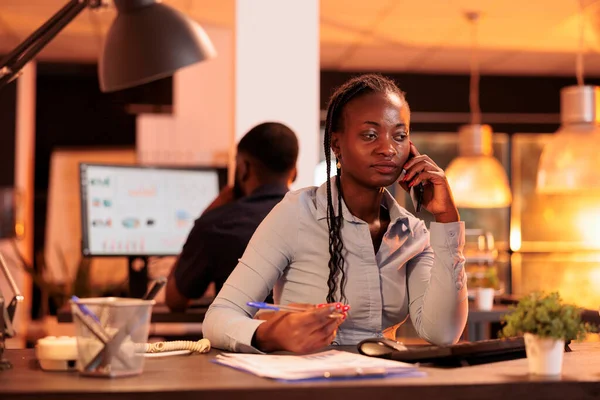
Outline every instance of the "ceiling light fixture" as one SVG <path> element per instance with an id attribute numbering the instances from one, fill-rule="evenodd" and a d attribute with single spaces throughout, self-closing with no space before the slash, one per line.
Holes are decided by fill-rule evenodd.
<path id="1" fill-rule="evenodd" d="M 579 29 L 579 48 L 576 59 L 576 74 L 578 85 L 561 88 L 561 126 L 544 148 L 539 161 L 536 189 L 538 193 L 581 193 L 600 192 L 600 87 L 583 84 L 584 18 L 584 10 L 583 1 L 579 1 L 579 16 L 580 20 Z"/>
<path id="2" fill-rule="evenodd" d="M 446 170 L 446 175 L 453 192 L 456 205 L 463 208 L 493 208 L 506 207 L 511 204 L 512 197 L 506 173 L 502 165 L 493 155 L 492 127 L 481 123 L 481 113 L 479 103 L 479 68 L 477 56 L 477 22 L 479 18 L 479 12 L 467 12 L 465 16 L 472 26 L 472 44 L 470 86 L 470 99 L 471 123 L 459 127 L 459 156 L 450 163 Z"/>

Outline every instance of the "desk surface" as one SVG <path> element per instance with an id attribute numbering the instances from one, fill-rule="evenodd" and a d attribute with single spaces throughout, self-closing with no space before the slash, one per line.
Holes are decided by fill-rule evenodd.
<path id="1" fill-rule="evenodd" d="M 6 356 L 14 365 L 13 369 L 0 372 L 0 391 L 2 399 L 32 399 L 41 400 L 53 398 L 90 400 L 104 398 L 113 400 L 128 399 L 179 399 L 225 400 L 229 399 L 262 400 L 267 398 L 327 400 L 413 398 L 474 399 L 501 400 L 536 399 L 595 398 L 600 391 L 600 343 L 572 344 L 573 352 L 565 353 L 564 374 L 559 378 L 542 378 L 530 377 L 527 373 L 527 360 L 523 359 L 491 364 L 453 369 L 422 368 L 429 374 L 423 378 L 389 378 L 303 383 L 279 383 L 210 362 L 218 352 L 213 349 L 209 354 L 147 359 L 143 374 L 135 377 L 112 379 L 81 377 L 76 372 L 66 373 L 41 371 L 37 365 L 33 350 L 8 350 Z"/>

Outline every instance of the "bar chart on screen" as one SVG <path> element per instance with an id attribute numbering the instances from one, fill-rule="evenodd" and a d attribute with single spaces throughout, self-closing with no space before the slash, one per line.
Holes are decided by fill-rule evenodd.
<path id="1" fill-rule="evenodd" d="M 81 164 L 82 227 L 84 255 L 123 255 L 128 256 L 175 255 L 179 253 L 195 221 L 202 212 L 219 193 L 222 172 L 212 168 L 181 168 L 87 164 Z"/>

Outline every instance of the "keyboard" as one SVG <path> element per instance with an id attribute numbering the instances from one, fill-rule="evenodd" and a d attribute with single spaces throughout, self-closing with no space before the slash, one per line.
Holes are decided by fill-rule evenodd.
<path id="1" fill-rule="evenodd" d="M 524 340 L 523 336 L 504 339 L 492 339 L 473 342 L 464 342 L 449 346 L 407 346 L 409 351 L 393 351 L 390 359 L 413 363 L 427 363 L 443 367 L 458 367 L 476 365 L 526 358 L 526 353 Z M 572 342 L 569 340 L 565 342 L 565 352 L 571 352 L 569 345 Z"/>
<path id="2" fill-rule="evenodd" d="M 474 342 L 466 342 L 448 346 L 407 346 L 409 350 L 403 351 L 394 351 L 389 355 L 392 360 L 414 363 L 429 363 L 441 366 L 455 367 L 484 364 L 494 362 L 525 358 L 526 354 L 524 340 L 522 337 L 506 339 L 493 339 Z"/>

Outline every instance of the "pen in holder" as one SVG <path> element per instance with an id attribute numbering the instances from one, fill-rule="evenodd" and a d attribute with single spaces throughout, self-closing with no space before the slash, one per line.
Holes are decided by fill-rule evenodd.
<path id="1" fill-rule="evenodd" d="M 142 300 L 153 300 L 162 288 L 166 285 L 167 281 L 167 277 L 158 277 L 154 282 L 152 286 L 147 293 L 143 296 Z"/>
<path id="2" fill-rule="evenodd" d="M 154 301 L 150 300 L 108 297 L 110 298 L 71 299 L 71 306 L 74 317 L 76 331 L 78 351 L 78 364 L 79 372 L 83 375 L 114 377 L 136 375 L 143 371 L 145 347 L 148 339 L 151 312 Z M 102 314 L 102 318 L 97 317 Z"/>

